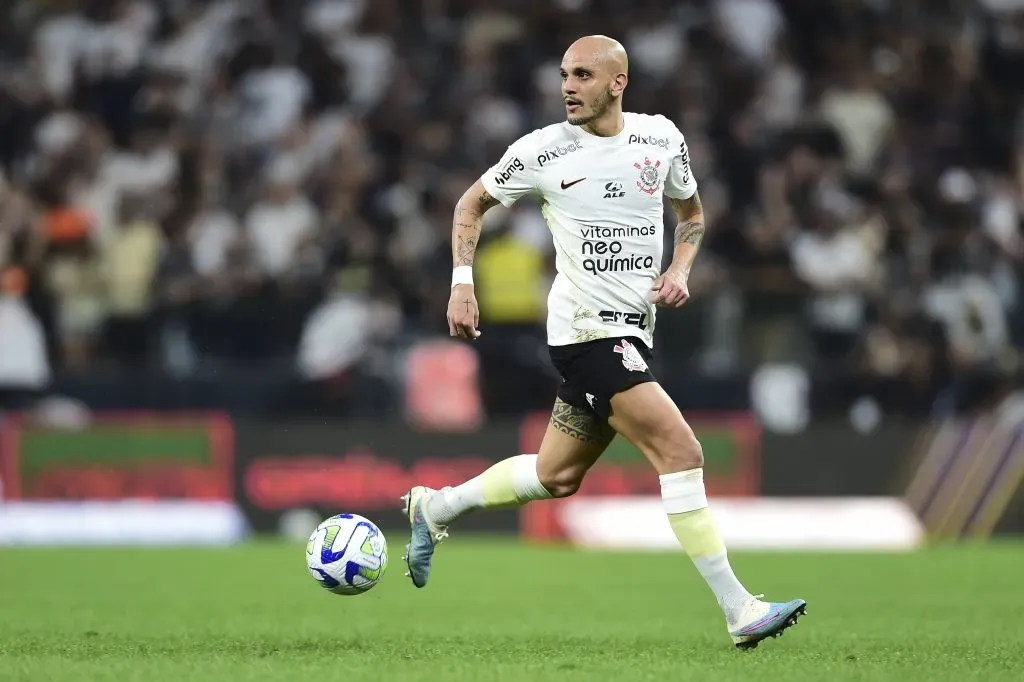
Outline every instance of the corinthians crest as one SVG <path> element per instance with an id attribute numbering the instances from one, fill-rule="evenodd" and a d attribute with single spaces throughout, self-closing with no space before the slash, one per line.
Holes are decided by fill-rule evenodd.
<path id="1" fill-rule="evenodd" d="M 637 348 L 626 340 L 621 338 L 620 345 L 614 345 L 613 351 L 622 355 L 622 364 L 627 370 L 641 372 L 646 371 L 648 367 L 644 359 Z"/>
<path id="2" fill-rule="evenodd" d="M 645 157 L 643 166 L 639 163 L 634 163 L 634 165 L 640 172 L 640 177 L 636 184 L 639 190 L 652 196 L 657 191 L 659 184 L 659 168 L 661 164 L 660 159 L 652 164 L 650 158 Z"/>

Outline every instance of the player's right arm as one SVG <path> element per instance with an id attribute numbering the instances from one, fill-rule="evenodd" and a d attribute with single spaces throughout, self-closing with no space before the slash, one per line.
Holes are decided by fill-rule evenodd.
<path id="1" fill-rule="evenodd" d="M 472 281 L 472 269 L 486 211 L 499 203 L 485 188 L 479 179 L 463 195 L 457 204 L 454 212 L 452 238 L 453 276 L 451 294 L 447 315 L 450 335 L 473 340 L 479 336 L 479 311 Z"/>
<path id="2" fill-rule="evenodd" d="M 453 271 L 451 295 L 447 314 L 450 336 L 472 340 L 479 337 L 479 311 L 474 291 L 472 271 L 485 212 L 499 203 L 507 207 L 534 189 L 536 132 L 521 138 L 510 146 L 500 161 L 492 167 L 463 194 L 454 210 L 452 240 Z"/>

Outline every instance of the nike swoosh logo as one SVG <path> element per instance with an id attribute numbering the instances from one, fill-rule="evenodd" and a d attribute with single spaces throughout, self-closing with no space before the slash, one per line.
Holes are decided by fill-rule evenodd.
<path id="1" fill-rule="evenodd" d="M 584 181 L 587 178 L 582 178 L 569 182 L 561 181 L 561 189 L 565 190 L 580 182 Z"/>

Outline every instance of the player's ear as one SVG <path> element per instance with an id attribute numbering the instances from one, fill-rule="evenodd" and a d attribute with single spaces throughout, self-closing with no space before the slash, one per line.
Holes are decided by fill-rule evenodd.
<path id="1" fill-rule="evenodd" d="M 624 73 L 618 73 L 613 80 L 611 91 L 617 95 L 621 95 L 628 83 L 628 76 Z"/>

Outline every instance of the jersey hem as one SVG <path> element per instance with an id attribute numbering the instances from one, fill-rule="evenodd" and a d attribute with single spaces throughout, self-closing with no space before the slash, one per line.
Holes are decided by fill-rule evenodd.
<path id="1" fill-rule="evenodd" d="M 667 197 L 676 199 L 685 200 L 692 198 L 696 194 L 697 190 L 697 186 L 693 186 L 693 191 L 683 197 L 682 193 L 677 193 L 672 191 L 667 188 L 663 189 L 663 195 Z"/>
<path id="2" fill-rule="evenodd" d="M 548 345 L 552 347 L 563 347 L 577 345 L 599 340 L 604 340 L 619 337 L 634 337 L 643 341 L 652 351 L 654 347 L 653 335 L 630 326 L 631 327 L 619 327 L 597 330 L 586 330 L 590 332 L 602 334 L 602 336 L 587 338 L 576 341 L 568 341 L 560 343 L 556 343 L 549 341 Z"/>

